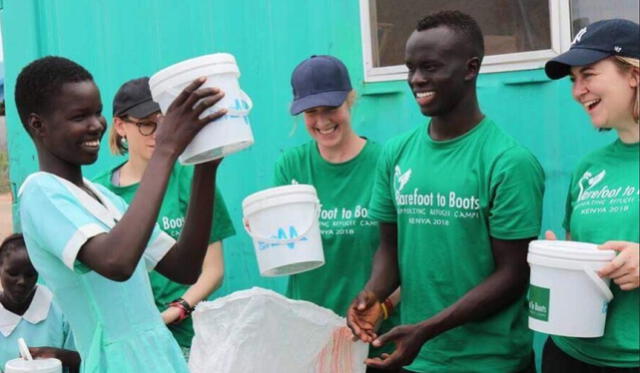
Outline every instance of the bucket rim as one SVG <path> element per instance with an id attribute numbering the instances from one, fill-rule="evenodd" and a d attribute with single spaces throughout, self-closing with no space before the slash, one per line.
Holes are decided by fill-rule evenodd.
<path id="1" fill-rule="evenodd" d="M 582 261 L 611 261 L 616 255 L 615 251 L 611 250 L 602 250 L 598 249 L 596 244 L 576 241 L 556 240 L 535 240 L 530 242 L 529 247 L 529 254 L 551 258 L 566 259 Z"/>
<path id="2" fill-rule="evenodd" d="M 153 92 L 154 87 L 177 75 L 184 72 L 209 65 L 229 65 L 230 68 L 228 72 L 239 73 L 239 71 L 235 57 L 232 54 L 223 52 L 204 55 L 184 60 L 168 66 L 158 71 L 149 78 L 149 86 Z"/>
<path id="3" fill-rule="evenodd" d="M 310 202 L 316 202 L 318 197 L 315 187 L 309 184 L 292 184 L 290 185 L 286 185 L 269 188 L 254 193 L 244 198 L 242 205 L 243 210 L 246 210 L 248 206 L 257 202 L 272 198 L 294 193 L 297 194 L 309 194 Z"/>

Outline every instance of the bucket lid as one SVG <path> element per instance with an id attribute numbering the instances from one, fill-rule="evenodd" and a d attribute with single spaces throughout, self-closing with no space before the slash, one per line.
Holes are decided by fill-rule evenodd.
<path id="1" fill-rule="evenodd" d="M 169 66 L 157 72 L 152 76 L 150 77 L 149 84 L 153 92 L 155 86 L 162 84 L 166 80 L 172 78 L 177 75 L 188 71 L 206 67 L 217 66 L 219 70 L 224 65 L 228 65 L 228 72 L 233 72 L 239 74 L 239 70 L 234 56 L 228 53 L 215 53 L 189 59 L 183 61 Z"/>
<path id="2" fill-rule="evenodd" d="M 535 240 L 530 242 L 529 247 L 529 253 L 553 258 L 570 259 L 586 261 L 611 261 L 616 255 L 615 251 L 611 250 L 602 250 L 598 249 L 596 244 L 575 241 L 553 240 Z"/>
<path id="3" fill-rule="evenodd" d="M 248 206 L 256 202 L 262 201 L 266 199 L 294 194 L 309 194 L 310 200 L 315 201 L 317 200 L 317 193 L 314 186 L 305 184 L 293 184 L 291 185 L 287 185 L 275 187 L 263 190 L 250 195 L 245 198 L 242 203 L 243 210 L 246 210 Z"/>
<path id="4" fill-rule="evenodd" d="M 61 372 L 62 365 L 60 360 L 54 358 L 40 359 L 30 360 L 26 360 L 19 358 L 17 359 L 13 359 L 8 361 L 5 366 L 5 370 L 12 372 L 39 372 L 48 373 Z"/>

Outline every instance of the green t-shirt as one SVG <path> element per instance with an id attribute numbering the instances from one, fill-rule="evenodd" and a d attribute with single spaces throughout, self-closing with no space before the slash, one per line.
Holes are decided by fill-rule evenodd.
<path id="1" fill-rule="evenodd" d="M 640 194 L 640 143 L 626 144 L 617 139 L 615 142 L 590 154 L 582 160 L 572 177 L 567 200 L 567 206 L 564 227 L 571 235 L 572 240 L 600 244 L 610 240 L 618 240 L 640 242 L 639 215 Z M 640 367 L 640 290 L 623 291 L 612 281 L 610 286 L 615 298 L 609 303 L 604 336 L 599 338 L 574 338 L 553 336 L 553 340 L 564 352 L 577 359 L 593 365 L 616 367 Z"/>
<path id="2" fill-rule="evenodd" d="M 378 164 L 369 214 L 376 220 L 396 223 L 398 230 L 398 258 L 402 291 L 401 314 L 403 324 L 414 324 L 428 319 L 452 304 L 486 279 L 495 269 L 490 239 L 514 240 L 539 236 L 544 185 L 544 172 L 534 156 L 501 130 L 490 120 L 486 118 L 469 132 L 453 140 L 435 141 L 428 136 L 428 126 L 423 126 L 391 140 L 385 146 Z M 407 369 L 418 372 L 513 372 L 526 367 L 532 355 L 532 334 L 528 328 L 526 294 L 500 312 L 479 322 L 471 322 L 446 332 L 425 343 L 416 359 Z"/>
<path id="3" fill-rule="evenodd" d="M 345 163 L 330 163 L 322 158 L 314 141 L 285 151 L 276 163 L 275 172 L 275 185 L 282 185 L 296 183 L 313 185 L 316 189 L 322 206 L 320 218 L 320 227 L 325 259 L 325 264 L 317 269 L 290 276 L 286 295 L 293 299 L 306 300 L 327 308 L 344 317 L 351 302 L 364 287 L 370 276 L 373 258 L 379 242 L 379 224 L 368 217 L 368 205 L 370 198 L 375 166 L 380 154 L 381 146 L 369 140 L 357 156 Z M 389 330 L 394 323 L 398 325 L 399 318 L 396 311 L 392 317 L 381 326 L 380 333 Z M 389 350 L 390 346 L 386 348 L 371 352 L 374 354 Z"/>
<path id="4" fill-rule="evenodd" d="M 161 229 L 177 240 L 184 224 L 190 197 L 193 172 L 193 167 L 186 167 L 176 163 L 169 178 L 166 192 L 158 216 L 157 222 Z M 164 311 L 170 302 L 181 297 L 186 292 L 190 285 L 179 284 L 170 280 L 155 270 L 149 273 L 156 306 L 160 312 Z M 214 206 L 213 227 L 211 231 L 209 242 L 213 243 L 234 235 L 235 231 L 222 196 L 216 187 Z M 120 187 L 112 184 L 112 173 L 123 165 L 120 165 L 96 177 L 93 181 L 106 187 L 130 204 L 139 186 L 139 183 Z M 178 324 L 167 325 L 180 345 L 184 347 L 190 347 L 194 333 L 191 317 Z"/>

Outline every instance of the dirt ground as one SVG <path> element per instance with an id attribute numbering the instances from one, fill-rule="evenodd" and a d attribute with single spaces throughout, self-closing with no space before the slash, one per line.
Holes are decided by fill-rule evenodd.
<path id="1" fill-rule="evenodd" d="M 0 240 L 1 240 L 12 232 L 12 210 L 11 212 L 12 197 L 10 193 L 6 193 L 4 194 L 0 194 Z"/>

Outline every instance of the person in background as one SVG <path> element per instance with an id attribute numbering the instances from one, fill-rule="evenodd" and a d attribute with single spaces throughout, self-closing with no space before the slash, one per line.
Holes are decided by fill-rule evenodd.
<path id="1" fill-rule="evenodd" d="M 567 239 L 601 244 L 601 249 L 618 251 L 615 259 L 599 271 L 599 276 L 611 279 L 614 297 L 608 306 L 604 336 L 597 338 L 577 338 L 554 336 L 548 338 L 543 351 L 542 369 L 544 373 L 578 372 L 585 373 L 616 373 L 640 371 L 640 289 L 639 252 L 640 230 L 639 226 L 640 182 L 640 26 L 634 22 L 617 18 L 596 22 L 579 31 L 568 51 L 546 63 L 545 71 L 552 80 L 570 76 L 572 83 L 572 95 L 588 114 L 594 127 L 601 131 L 615 130 L 617 137 L 612 143 L 585 156 L 572 174 L 566 205 L 564 224 Z M 547 239 L 556 239 L 554 232 L 546 232 Z M 599 192 L 612 190 L 614 194 Z"/>
<path id="2" fill-rule="evenodd" d="M 152 100 L 148 76 L 127 81 L 118 90 L 113 100 L 113 124 L 110 130 L 109 141 L 111 151 L 117 155 L 128 154 L 128 158 L 122 163 L 97 176 L 93 181 L 106 187 L 129 203 L 133 200 L 155 148 L 155 135 L 161 118 L 160 107 Z M 221 194 L 216 187 L 214 221 L 209 237 L 209 246 L 203 262 L 201 274 L 195 284 L 189 286 L 172 281 L 157 271 L 151 271 L 149 275 L 156 306 L 188 359 L 189 351 L 194 334 L 191 312 L 200 301 L 205 300 L 222 284 L 224 269 L 222 250 L 222 240 L 235 234 L 234 229 Z M 168 181 L 167 188 L 157 219 L 157 223 L 161 229 L 175 239 L 179 238 L 186 216 L 190 197 L 193 168 L 175 163 Z"/>
<path id="3" fill-rule="evenodd" d="M 346 66 L 336 57 L 325 55 L 317 55 L 304 60 L 294 69 L 291 80 L 294 98 L 290 110 L 292 115 L 302 114 L 311 141 L 283 152 L 275 166 L 275 185 L 310 184 L 316 188 L 324 213 L 320 215 L 321 235 L 325 258 L 325 263 L 321 268 L 290 276 L 286 296 L 295 299 L 306 300 L 330 309 L 344 317 L 352 299 L 365 284 L 370 274 L 373 256 L 378 245 L 379 235 L 378 224 L 368 217 L 368 207 L 373 179 L 373 170 L 380 154 L 381 147 L 378 143 L 357 135 L 353 129 L 351 113 L 356 94 L 352 87 Z M 381 323 L 382 332 L 389 329 L 400 319 L 393 310 L 399 301 L 399 290 L 377 303 L 372 322 L 376 327 Z M 372 349 L 372 356 L 391 350 Z"/>
<path id="4" fill-rule="evenodd" d="M 38 275 L 29 258 L 23 236 L 17 233 L 6 237 L 0 245 L 0 282 L 2 289 L 0 296 L 0 373 L 4 368 L 6 362 L 12 359 L 18 358 L 18 339 L 23 337 L 29 345 L 31 354 L 35 358 L 55 358 L 61 361 L 65 370 L 71 373 L 79 373 L 80 361 L 80 355 L 75 350 L 72 333 L 60 309 L 52 300 L 52 294 L 49 289 L 42 285 L 37 283 Z"/>

